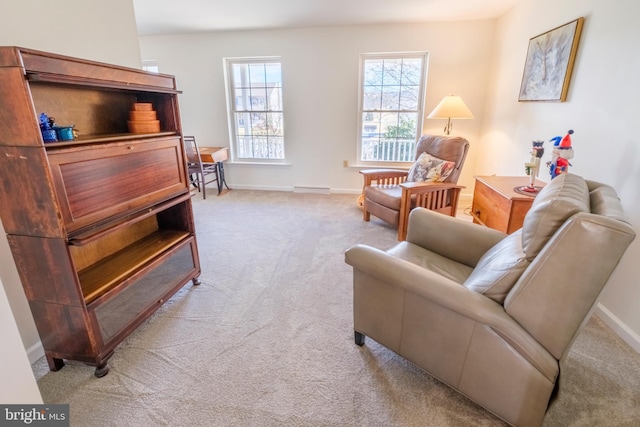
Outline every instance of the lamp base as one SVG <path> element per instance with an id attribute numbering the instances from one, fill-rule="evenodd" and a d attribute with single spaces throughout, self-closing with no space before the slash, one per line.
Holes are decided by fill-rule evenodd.
<path id="1" fill-rule="evenodd" d="M 518 186 L 513 189 L 516 193 L 529 196 L 534 197 L 541 191 L 542 187 L 540 186 L 530 186 L 526 185 L 528 186 Z"/>
<path id="2" fill-rule="evenodd" d="M 447 124 L 444 129 L 444 131 L 446 135 L 450 135 L 452 127 L 451 117 L 450 119 L 449 117 Z"/>

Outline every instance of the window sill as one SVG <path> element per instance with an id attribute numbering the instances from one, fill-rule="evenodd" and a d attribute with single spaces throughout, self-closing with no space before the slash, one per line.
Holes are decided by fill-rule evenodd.
<path id="1" fill-rule="evenodd" d="M 393 169 L 404 170 L 408 171 L 411 167 L 411 164 L 407 165 L 387 164 L 349 164 L 347 168 L 360 169 Z"/>

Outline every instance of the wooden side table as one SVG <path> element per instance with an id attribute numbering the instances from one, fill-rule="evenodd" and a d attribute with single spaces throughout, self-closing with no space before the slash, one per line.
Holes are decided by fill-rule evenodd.
<path id="1" fill-rule="evenodd" d="M 513 189 L 520 186 L 525 186 L 529 184 L 529 177 L 525 176 L 518 177 L 496 176 L 476 176 L 471 213 L 474 223 L 480 224 L 510 234 L 522 227 L 524 218 L 531 206 L 534 197 L 517 193 Z M 536 180 L 534 185 L 543 187 L 546 183 Z"/>

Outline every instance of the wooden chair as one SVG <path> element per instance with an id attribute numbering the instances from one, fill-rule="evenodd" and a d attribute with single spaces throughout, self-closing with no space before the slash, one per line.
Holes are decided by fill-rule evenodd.
<path id="1" fill-rule="evenodd" d="M 206 163 L 202 162 L 197 144 L 194 136 L 183 136 L 187 161 L 188 173 L 191 184 L 195 186 L 200 191 L 202 191 L 203 199 L 206 199 L 206 184 L 219 181 L 219 171 L 217 163 Z"/>
<path id="2" fill-rule="evenodd" d="M 398 240 L 403 241 L 406 237 L 409 213 L 413 209 L 419 206 L 455 217 L 460 191 L 464 186 L 458 186 L 457 182 L 470 145 L 466 139 L 459 137 L 428 135 L 423 135 L 417 143 L 415 156 L 415 160 L 424 152 L 441 159 L 454 162 L 455 166 L 451 174 L 442 182 L 406 182 L 409 172 L 403 170 L 387 169 L 376 169 L 359 171 L 364 177 L 364 185 L 360 203 L 363 210 L 363 221 L 369 221 L 372 214 L 390 224 L 398 227 Z"/>

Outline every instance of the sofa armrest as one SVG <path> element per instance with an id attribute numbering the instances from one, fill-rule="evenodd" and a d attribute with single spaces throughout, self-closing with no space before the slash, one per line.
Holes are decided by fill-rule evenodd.
<path id="1" fill-rule="evenodd" d="M 345 261 L 353 268 L 384 283 L 389 286 L 421 297 L 461 317 L 488 327 L 515 349 L 551 381 L 555 381 L 557 366 L 554 358 L 525 330 L 506 313 L 502 305 L 451 280 L 436 273 L 399 258 L 390 255 L 383 251 L 364 245 L 355 245 L 345 252 Z M 414 301 L 413 297 L 405 297 Z"/>
<path id="2" fill-rule="evenodd" d="M 407 241 L 466 265 L 473 268 L 485 252 L 507 236 L 505 233 L 463 220 L 421 208 L 417 208 L 412 210 L 409 216 L 409 223 Z"/>

